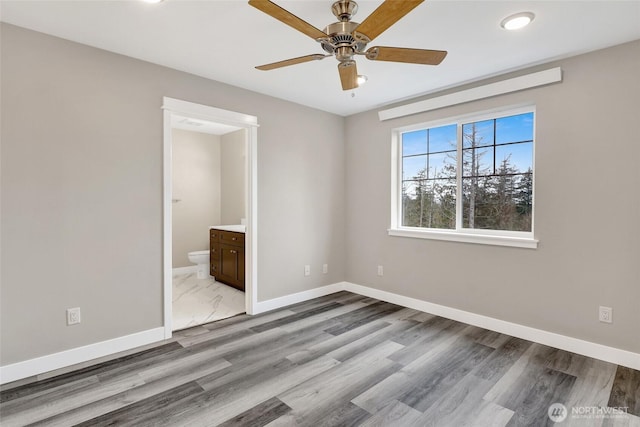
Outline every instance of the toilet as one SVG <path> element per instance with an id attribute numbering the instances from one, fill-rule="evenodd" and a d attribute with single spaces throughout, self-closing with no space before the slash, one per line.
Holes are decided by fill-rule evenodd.
<path id="1" fill-rule="evenodd" d="M 189 261 L 197 265 L 197 279 L 204 279 L 208 278 L 209 274 L 210 264 L 210 252 L 207 250 L 200 251 L 194 251 L 188 253 L 188 257 Z"/>

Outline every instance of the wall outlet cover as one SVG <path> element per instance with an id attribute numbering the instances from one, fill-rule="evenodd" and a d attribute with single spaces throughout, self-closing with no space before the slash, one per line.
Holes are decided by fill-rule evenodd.
<path id="1" fill-rule="evenodd" d="M 66 310 L 67 318 L 67 324 L 68 326 L 81 323 L 81 312 L 79 307 L 75 307 L 77 308 L 70 308 Z"/>
<path id="2" fill-rule="evenodd" d="M 599 309 L 599 321 L 602 322 L 608 323 L 612 323 L 612 308 L 610 307 L 600 306 Z"/>

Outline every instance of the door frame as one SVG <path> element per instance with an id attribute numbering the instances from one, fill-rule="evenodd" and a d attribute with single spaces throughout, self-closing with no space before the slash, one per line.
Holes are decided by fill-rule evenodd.
<path id="1" fill-rule="evenodd" d="M 205 120 L 246 129 L 245 192 L 246 211 L 245 258 L 245 263 L 247 267 L 245 273 L 245 309 L 248 314 L 254 314 L 257 304 L 257 142 L 258 119 L 254 116 L 172 98 L 163 97 L 163 252 L 163 296 L 164 330 L 165 339 L 171 338 L 172 334 L 172 132 L 171 119 L 174 114 L 191 118 Z"/>

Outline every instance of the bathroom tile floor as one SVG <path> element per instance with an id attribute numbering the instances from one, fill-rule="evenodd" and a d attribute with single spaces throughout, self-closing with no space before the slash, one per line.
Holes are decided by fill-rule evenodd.
<path id="1" fill-rule="evenodd" d="M 179 330 L 214 321 L 234 316 L 245 312 L 245 293 L 222 283 L 215 281 L 212 276 L 205 279 L 197 279 L 196 273 L 178 275 L 173 277 L 173 330 Z"/>

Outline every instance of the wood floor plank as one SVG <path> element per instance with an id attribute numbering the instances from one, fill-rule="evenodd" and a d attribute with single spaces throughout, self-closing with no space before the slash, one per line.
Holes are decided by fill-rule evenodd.
<path id="1" fill-rule="evenodd" d="M 640 416 L 640 371 L 635 370 L 622 366 L 618 366 L 613 383 L 610 398 L 608 404 L 609 407 L 624 407 L 628 408 L 628 413 L 636 416 Z"/>
<path id="2" fill-rule="evenodd" d="M 433 363 L 428 376 L 421 376 L 419 385 L 399 398 L 399 400 L 421 412 L 425 412 L 435 404 L 441 396 L 453 388 L 467 376 L 477 364 L 481 362 L 495 350 L 491 348 L 476 343 L 472 343 L 468 346 L 457 346 L 454 351 L 443 354 L 441 358 Z"/>
<path id="3" fill-rule="evenodd" d="M 305 364 L 293 367 L 281 373 L 257 382 L 253 379 L 248 379 L 246 385 L 236 384 L 231 390 L 214 390 L 203 393 L 192 400 L 187 407 L 183 408 L 179 411 L 170 411 L 163 414 L 159 425 L 171 426 L 180 423 L 187 425 L 216 425 L 242 413 L 257 405 L 290 389 L 330 369 L 339 363 L 333 359 L 326 357 L 322 357 Z"/>
<path id="4" fill-rule="evenodd" d="M 469 326 L 461 323 L 451 321 L 446 323 L 444 327 L 440 328 L 437 326 L 435 330 L 427 332 L 424 337 L 415 339 L 408 344 L 405 348 L 392 356 L 392 360 L 404 365 L 408 365 L 426 353 L 432 348 L 442 342 L 446 341 L 450 338 L 458 339 L 458 334 L 461 334 L 463 330 L 468 331 Z"/>
<path id="5" fill-rule="evenodd" d="M 360 354 L 365 351 L 382 343 L 393 338 L 396 334 L 401 333 L 414 325 L 414 321 L 401 321 L 390 325 L 386 328 L 382 328 L 358 339 L 344 345 L 329 352 L 328 355 L 340 361 L 345 361 Z M 398 351 L 402 350 L 405 346 L 395 343 L 399 345 Z M 349 334 L 350 331 L 338 336 L 338 337 Z M 386 317 L 379 320 L 383 322 Z M 358 328 L 352 330 L 357 330 Z"/>
<path id="6" fill-rule="evenodd" d="M 475 416 L 474 412 L 478 407 L 482 405 L 482 397 L 490 388 L 492 384 L 473 375 L 466 375 L 451 388 L 440 394 L 436 394 L 435 401 L 422 415 L 420 420 L 424 426 L 448 426 L 457 427 L 464 424 L 467 419 L 471 419 Z"/>
<path id="7" fill-rule="evenodd" d="M 251 316 L 245 316 L 248 318 L 242 322 L 238 322 L 212 329 L 203 328 L 208 331 L 207 333 L 190 336 L 178 337 L 177 342 L 184 347 L 190 347 L 194 345 L 208 342 L 211 340 L 230 335 L 248 331 L 250 327 L 261 323 L 261 319 L 251 319 Z M 293 312 L 286 310 L 281 310 L 283 311 L 272 312 L 268 315 L 263 319 L 274 320 L 293 314 Z"/>
<path id="8" fill-rule="evenodd" d="M 386 357 L 399 349 L 401 345 L 393 342 L 387 341 L 346 362 L 338 364 L 333 368 L 324 372 L 322 377 L 305 382 L 277 396 L 294 410 L 301 410 L 305 408 L 312 408 L 317 409 L 341 397 L 354 397 L 362 392 L 361 388 L 367 389 L 370 387 L 362 387 L 362 383 L 369 383 L 371 377 L 377 377 L 378 370 L 387 371 L 392 368 L 389 373 L 397 371 L 400 367 Z M 387 378 L 388 374 L 383 377 Z"/>
<path id="9" fill-rule="evenodd" d="M 510 388 L 498 398 L 494 402 L 504 407 L 516 411 L 517 407 L 522 407 L 525 401 L 535 400 L 537 402 L 546 398 L 548 393 L 540 396 L 541 389 L 551 390 L 555 387 L 568 384 L 573 385 L 575 377 L 547 368 L 546 365 L 547 356 L 553 352 L 552 348 L 545 346 L 539 346 L 537 351 L 532 354 L 523 370 Z M 568 387 L 566 397 L 572 388 Z M 564 400 L 558 403 L 566 403 Z"/>
<path id="10" fill-rule="evenodd" d="M 422 413 L 401 402 L 396 400 L 392 400 L 374 415 L 361 424 L 361 427 L 383 427 L 392 426 L 415 427 L 422 427 L 424 423 L 421 419 Z"/>
<path id="11" fill-rule="evenodd" d="M 514 364 L 518 360 L 522 357 L 525 352 L 532 344 L 532 342 L 517 338 L 511 337 L 503 345 L 498 347 L 485 361 L 478 366 L 474 373 L 478 377 L 494 383 L 498 381 Z"/>
<path id="12" fill-rule="evenodd" d="M 406 393 L 409 388 L 414 389 L 420 381 L 420 375 L 423 375 L 422 371 L 429 368 L 430 364 L 442 354 L 449 350 L 460 337 L 453 335 L 442 338 L 423 354 L 411 362 L 398 372 L 391 375 L 353 399 L 353 403 L 373 414 L 374 414 L 390 403 Z"/>
<path id="13" fill-rule="evenodd" d="M 291 411 L 291 408 L 278 399 L 274 397 L 220 424 L 219 427 L 235 427 L 258 426 L 264 426 L 281 417 L 285 414 Z"/>
<path id="14" fill-rule="evenodd" d="M 343 315 L 336 318 L 341 324 L 326 330 L 327 333 L 334 335 L 339 335 L 362 325 L 379 319 L 387 315 L 403 309 L 403 307 L 393 304 L 385 302 L 377 302 L 354 311 Z"/>
<path id="15" fill-rule="evenodd" d="M 372 415 L 350 402 L 347 402 L 341 406 L 333 409 L 330 413 L 326 413 L 323 418 L 319 420 L 315 419 L 314 420 L 302 418 L 292 411 L 266 425 L 265 427 L 289 427 L 293 426 L 324 427 L 333 427 L 337 426 L 344 427 L 352 427 L 361 426 L 364 421 L 371 417 Z"/>
<path id="16" fill-rule="evenodd" d="M 534 425 L 547 426 L 551 426 L 555 423 L 548 416 L 547 412 L 549 407 L 555 403 L 566 403 L 566 397 L 570 392 L 576 379 L 575 377 L 553 369 L 545 368 L 536 374 L 535 382 L 523 390 L 518 391 L 517 396 L 523 396 L 523 398 L 517 405 L 513 405 L 514 400 L 508 400 L 508 405 L 503 405 L 497 401 L 497 403 L 515 411 L 507 426 L 529 426 Z"/>
<path id="17" fill-rule="evenodd" d="M 308 310 L 302 311 L 286 317 L 257 325 L 250 328 L 253 332 L 261 332 L 281 326 L 291 324 L 299 320 L 322 313 L 330 311 L 334 309 L 343 307 L 343 305 L 335 302 L 331 302 Z"/>
<path id="18" fill-rule="evenodd" d="M 148 398 L 116 410 L 78 424 L 77 427 L 87 427 L 126 426 L 153 426 L 155 422 L 154 418 L 156 414 L 164 409 L 168 403 L 175 404 L 202 392 L 204 390 L 195 382 L 190 382 L 177 387 L 154 395 Z"/>
<path id="19" fill-rule="evenodd" d="M 483 399 L 478 407 L 460 424 L 448 426 L 444 427 L 476 427 L 480 426 L 505 427 L 509 422 L 513 415 L 513 411 L 500 406 L 492 402 L 489 402 Z"/>
<path id="20" fill-rule="evenodd" d="M 372 334 L 380 330 L 387 328 L 390 324 L 386 322 L 378 321 L 380 322 L 373 322 L 352 330 L 344 334 L 339 335 L 310 346 L 304 349 L 297 351 L 286 356 L 290 360 L 295 363 L 305 363 L 321 355 L 323 355 L 365 337 L 368 337 Z"/>
<path id="21" fill-rule="evenodd" d="M 340 322 L 335 319 L 342 315 L 359 309 L 366 306 L 364 304 L 357 302 L 349 304 L 345 304 L 332 310 L 322 312 L 293 322 L 280 325 L 279 328 L 287 332 L 295 332 L 315 325 L 320 326 L 322 325 L 321 329 L 326 329 L 336 325 Z"/>
<path id="22" fill-rule="evenodd" d="M 23 396 L 32 395 L 41 391 L 46 390 L 54 389 L 62 384 L 90 377 L 110 371 L 115 368 L 122 370 L 123 368 L 138 364 L 144 364 L 155 358 L 160 358 L 164 359 L 173 357 L 173 351 L 178 351 L 182 350 L 182 346 L 175 342 L 114 359 L 106 362 L 91 366 L 41 381 L 6 390 L 0 391 L 0 404 Z"/>
<path id="23" fill-rule="evenodd" d="M 573 389 L 567 398 L 566 406 L 570 412 L 572 408 L 593 406 L 598 407 L 603 407 L 607 406 L 609 401 L 617 366 L 610 363 L 593 359 L 589 359 L 576 374 L 577 379 Z"/>
<path id="24" fill-rule="evenodd" d="M 629 414 L 627 415 L 622 415 L 608 418 L 604 419 L 602 423 L 602 427 L 640 427 L 640 417 Z M 582 425 L 584 425 L 584 420 L 580 420 L 583 421 Z M 579 424 L 574 424 L 577 426 Z"/>
<path id="25" fill-rule="evenodd" d="M 545 347 L 534 343 L 527 348 L 522 354 L 501 377 L 498 377 L 498 380 L 494 385 L 487 393 L 484 397 L 485 400 L 494 402 L 500 399 L 506 399 L 512 392 L 516 388 L 516 384 L 526 370 L 534 354 Z"/>
<path id="26" fill-rule="evenodd" d="M 327 415 L 335 411 L 353 398 L 399 369 L 400 366 L 386 357 L 401 348 L 399 344 L 387 341 L 364 352 L 360 355 L 346 362 L 338 364 L 318 377 L 306 381 L 278 395 L 279 399 L 293 409 L 292 414 L 296 420 L 296 424 L 313 425 L 321 424 Z"/>
<path id="27" fill-rule="evenodd" d="M 136 374 L 132 374 L 124 377 L 92 384 L 80 390 L 74 390 L 74 392 L 63 395 L 50 395 L 45 399 L 41 397 L 27 406 L 20 405 L 19 407 L 2 407 L 2 421 L 3 427 L 16 426 L 22 426 L 36 422 L 53 416 L 60 413 L 70 411 L 84 405 L 109 397 L 144 384 L 144 381 Z"/>
<path id="28" fill-rule="evenodd" d="M 206 360 L 192 360 L 190 364 L 184 363 L 179 368 L 167 369 L 162 377 L 139 386 L 100 400 L 90 403 L 43 420 L 35 424 L 50 427 L 61 427 L 73 425 L 97 418 L 104 414 L 115 413 L 123 408 L 146 401 L 153 401 L 154 397 L 173 389 L 177 389 L 182 386 L 203 377 L 222 370 L 230 366 L 229 362 L 222 359 Z M 127 416 L 138 421 L 142 416 L 134 410 L 129 410 Z M 199 390 L 203 389 L 198 385 Z"/>

